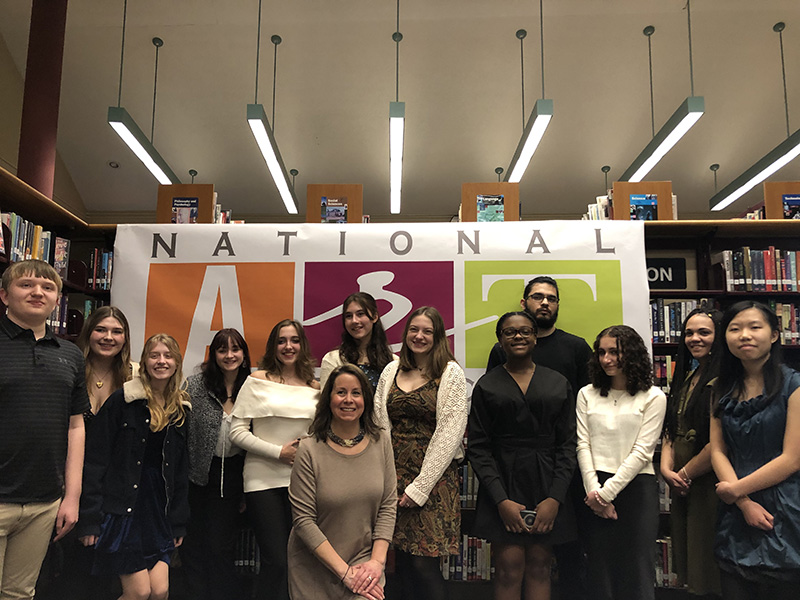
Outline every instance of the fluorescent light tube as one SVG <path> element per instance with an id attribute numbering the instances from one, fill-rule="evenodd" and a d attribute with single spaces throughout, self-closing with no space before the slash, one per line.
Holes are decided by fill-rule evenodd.
<path id="1" fill-rule="evenodd" d="M 719 211 L 724 209 L 771 175 L 800 155 L 800 130 L 798 130 L 711 198 L 709 202 L 710 210 Z"/>
<path id="2" fill-rule="evenodd" d="M 108 107 L 108 122 L 126 144 L 160 183 L 165 185 L 182 183 L 178 178 L 150 142 L 126 110 L 122 107 Z"/>
<path id="3" fill-rule="evenodd" d="M 520 182 L 538 146 L 553 115 L 553 101 L 548 99 L 539 99 L 536 103 L 532 111 L 512 160 L 506 172 L 505 181 L 512 183 Z"/>
<path id="4" fill-rule="evenodd" d="M 299 214 L 293 188 L 289 185 L 288 175 L 263 107 L 261 104 L 247 104 L 247 119 L 271 175 L 289 214 Z"/>
<path id="5" fill-rule="evenodd" d="M 405 102 L 390 102 L 390 210 L 391 214 L 399 214 L 401 209 L 401 195 L 403 163 Z"/>
<path id="6" fill-rule="evenodd" d="M 700 118 L 704 113 L 704 97 L 687 97 L 645 148 L 622 175 L 618 181 L 640 182 L 652 169 L 686 133 Z"/>

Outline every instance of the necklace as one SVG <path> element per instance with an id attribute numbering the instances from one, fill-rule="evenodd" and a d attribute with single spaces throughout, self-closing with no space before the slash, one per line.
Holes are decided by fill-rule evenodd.
<path id="1" fill-rule="evenodd" d="M 109 367 L 104 375 L 95 381 L 95 385 L 98 389 L 102 389 L 104 385 L 104 381 L 103 381 L 109 374 L 111 370 L 111 367 Z M 94 370 L 92 370 L 92 374 L 95 375 Z"/>
<path id="2" fill-rule="evenodd" d="M 364 428 L 360 429 L 358 434 L 354 437 L 349 439 L 343 439 L 337 435 L 329 428 L 327 432 L 327 437 L 332 441 L 338 445 L 343 447 L 350 448 L 356 445 L 362 441 L 364 437 L 365 433 Z"/>

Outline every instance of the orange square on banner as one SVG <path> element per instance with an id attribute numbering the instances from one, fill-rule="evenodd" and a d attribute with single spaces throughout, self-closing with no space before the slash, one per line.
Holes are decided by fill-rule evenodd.
<path id="1" fill-rule="evenodd" d="M 254 367 L 262 356 L 270 330 L 280 319 L 293 318 L 294 298 L 294 277 L 295 267 L 293 263 L 190 263 L 186 264 L 150 264 L 146 303 L 145 339 L 156 333 L 165 332 L 176 338 L 186 358 L 188 342 L 192 336 L 194 346 L 199 338 L 207 349 L 214 332 L 224 327 L 238 327 L 238 323 L 244 324 L 243 334 L 250 349 L 251 359 Z M 195 368 L 197 364 L 184 364 L 185 371 Z M 193 348 L 192 356 L 197 355 Z"/>

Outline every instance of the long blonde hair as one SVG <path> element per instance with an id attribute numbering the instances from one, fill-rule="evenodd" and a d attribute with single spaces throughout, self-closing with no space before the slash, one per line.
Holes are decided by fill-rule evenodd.
<path id="1" fill-rule="evenodd" d="M 183 382 L 182 365 L 182 355 L 177 341 L 170 335 L 162 333 L 152 335 L 145 343 L 141 357 L 139 376 L 144 389 L 150 414 L 150 429 L 154 432 L 160 431 L 171 424 L 179 426 L 183 423 L 186 417 L 186 408 L 190 402 L 189 394 L 181 388 Z M 163 394 L 164 398 L 164 407 L 160 406 L 155 400 L 150 377 L 146 367 L 146 360 L 149 354 L 158 343 L 163 343 L 176 361 L 176 371 L 168 381 Z"/>

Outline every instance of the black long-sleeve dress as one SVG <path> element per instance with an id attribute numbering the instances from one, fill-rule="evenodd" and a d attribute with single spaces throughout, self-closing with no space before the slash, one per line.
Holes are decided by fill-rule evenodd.
<path id="1" fill-rule="evenodd" d="M 522 545 L 537 543 L 559 544 L 575 539 L 576 531 L 573 511 L 564 509 L 563 504 L 569 501 L 567 492 L 576 464 L 576 431 L 574 395 L 566 378 L 553 370 L 537 365 L 525 394 L 503 366 L 496 367 L 481 378 L 474 387 L 468 431 L 468 458 L 480 482 L 473 534 L 497 542 Z M 496 506 L 501 500 L 510 499 L 532 509 L 549 496 L 561 504 L 553 529 L 548 535 L 507 533 Z"/>

